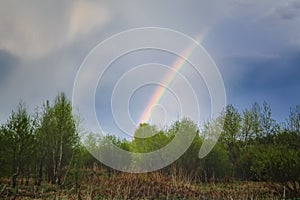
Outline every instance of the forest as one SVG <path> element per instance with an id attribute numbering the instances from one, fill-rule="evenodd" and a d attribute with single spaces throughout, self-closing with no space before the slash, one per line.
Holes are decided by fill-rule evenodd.
<path id="1" fill-rule="evenodd" d="M 289 114 L 284 122 L 278 122 L 273 118 L 271 106 L 266 101 L 261 104 L 255 102 L 246 109 L 241 111 L 229 104 L 217 118 L 200 125 L 187 118 L 180 119 L 168 127 L 162 129 L 150 124 L 140 124 L 133 135 L 138 136 L 141 130 L 146 130 L 154 134 L 148 138 L 134 137 L 131 141 L 112 135 L 98 137 L 91 133 L 84 140 L 80 140 L 80 133 L 85 131 L 81 124 L 81 118 L 72 109 L 72 105 L 64 93 L 59 93 L 52 102 L 47 100 L 30 115 L 24 102 L 20 102 L 0 128 L 0 198 L 7 199 L 263 199 L 276 199 L 300 197 L 300 106 L 290 108 Z M 93 148 L 105 153 L 101 150 L 108 140 L 122 149 L 132 152 L 151 152 L 157 150 L 166 145 L 175 137 L 181 127 L 187 127 L 186 135 L 196 133 L 192 143 L 180 158 L 168 166 L 155 172 L 137 174 L 117 171 L 104 165 L 92 156 L 87 149 Z M 202 159 L 198 158 L 199 151 L 204 140 L 211 133 L 221 134 L 218 141 L 210 153 Z M 133 166 L 135 158 L 131 158 L 128 162 Z"/>

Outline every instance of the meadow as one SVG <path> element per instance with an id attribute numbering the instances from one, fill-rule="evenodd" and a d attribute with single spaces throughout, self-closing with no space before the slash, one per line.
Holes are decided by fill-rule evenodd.
<path id="1" fill-rule="evenodd" d="M 263 182 L 256 182 L 246 181 L 240 182 L 236 181 L 203 183 L 199 182 L 192 177 L 189 177 L 181 173 L 173 174 L 168 176 L 161 172 L 156 172 L 144 174 L 136 174 L 115 172 L 109 177 L 105 170 L 99 170 L 95 171 L 87 171 L 83 173 L 81 181 L 76 185 L 68 183 L 63 187 L 51 184 L 43 183 L 40 187 L 31 183 L 28 185 L 19 185 L 15 188 L 9 187 L 9 180 L 1 179 L 1 199 L 89 199 L 285 199 L 290 195 L 289 190 L 280 184 Z"/>

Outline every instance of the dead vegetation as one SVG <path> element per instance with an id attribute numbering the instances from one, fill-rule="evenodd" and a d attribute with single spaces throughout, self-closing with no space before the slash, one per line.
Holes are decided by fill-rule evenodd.
<path id="1" fill-rule="evenodd" d="M 279 199 L 283 198 L 283 192 L 284 190 L 280 184 L 272 184 L 260 182 L 239 182 L 217 183 L 197 183 L 193 177 L 185 175 L 179 172 L 166 175 L 161 172 L 157 172 L 142 174 L 136 174 L 115 172 L 110 175 L 102 170 L 97 172 L 93 171 L 83 173 L 80 180 L 80 184 L 76 185 L 69 182 L 68 185 L 60 186 L 44 183 L 40 186 L 32 185 L 27 186 L 19 185 L 15 188 L 10 187 L 9 181 L 2 179 L 0 189 L 0 197 L 3 199 Z"/>

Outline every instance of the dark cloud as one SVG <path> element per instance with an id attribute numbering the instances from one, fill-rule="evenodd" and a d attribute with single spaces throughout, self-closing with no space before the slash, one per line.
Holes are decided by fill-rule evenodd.
<path id="1" fill-rule="evenodd" d="M 6 119 L 17 100 L 21 98 L 30 103 L 33 107 L 40 104 L 44 99 L 50 99 L 60 91 L 64 91 L 71 97 L 73 83 L 80 64 L 91 49 L 100 42 L 114 34 L 132 28 L 147 26 L 153 26 L 170 28 L 183 32 L 193 37 L 205 31 L 203 44 L 219 67 L 225 82 L 229 102 L 241 107 L 250 106 L 253 101 L 267 100 L 272 102 L 275 109 L 282 109 L 286 110 L 300 100 L 300 80 L 298 76 L 300 72 L 299 36 L 300 28 L 300 1 L 283 1 L 279 0 L 253 1 L 248 0 L 208 1 L 181 1 L 177 0 L 157 1 L 136 1 L 134 7 L 131 1 L 104 1 L 95 2 L 89 1 L 43 2 L 31 4 L 13 1 L 0 1 L 0 67 L 0 91 L 6 95 L 1 96 L 0 119 Z M 108 111 L 103 109 L 101 114 L 106 115 Z M 289 49 L 292 45 L 296 49 Z M 132 64 L 127 60 L 127 64 Z"/>
<path id="2" fill-rule="evenodd" d="M 242 73 L 236 73 L 237 78 L 234 80 L 238 80 L 236 84 L 232 84 L 232 80 L 225 76 L 225 83 L 230 84 L 228 91 L 229 102 L 239 106 L 241 108 L 250 106 L 254 101 L 261 102 L 266 101 L 270 103 L 274 111 L 276 119 L 283 122 L 288 113 L 289 108 L 299 104 L 300 100 L 300 84 L 299 80 L 300 68 L 300 51 L 296 49 L 283 50 L 277 57 L 257 56 L 258 57 L 253 56 L 233 57 L 227 60 L 225 68 L 230 68 L 231 72 L 235 70 Z"/>
<path id="3" fill-rule="evenodd" d="M 18 63 L 18 59 L 7 51 L 3 50 L 0 49 L 0 83 L 6 78 L 10 76 L 12 71 L 16 68 L 16 66 Z"/>
<path id="4" fill-rule="evenodd" d="M 292 20 L 299 19 L 300 17 L 300 5 L 299 1 L 287 1 L 287 2 L 279 7 L 278 7 L 274 10 L 274 14 L 277 15 L 278 15 L 279 18 L 283 20 Z"/>

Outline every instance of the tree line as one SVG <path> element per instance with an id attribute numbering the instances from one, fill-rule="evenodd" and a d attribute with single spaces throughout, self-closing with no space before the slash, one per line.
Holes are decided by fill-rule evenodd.
<path id="1" fill-rule="evenodd" d="M 174 122 L 171 126 L 160 130 L 156 126 L 148 124 L 142 124 L 136 129 L 133 139 L 129 141 L 112 135 L 99 137 L 91 133 L 82 141 L 79 137 L 79 127 L 80 123 L 79 116 L 74 115 L 70 101 L 66 97 L 64 93 L 59 93 L 52 104 L 48 101 L 38 110 L 33 115 L 29 115 L 24 103 L 20 103 L 0 129 L 0 177 L 9 178 L 13 187 L 18 183 L 23 184 L 33 183 L 40 185 L 42 181 L 60 185 L 73 184 L 78 184 L 83 173 L 88 173 L 96 167 L 107 170 L 108 175 L 115 171 L 103 165 L 92 156 L 87 149 L 95 149 L 106 157 L 105 146 L 108 140 L 124 150 L 143 153 L 157 150 L 169 143 L 180 133 L 187 137 L 191 134 L 195 136 L 190 146 L 179 159 L 161 171 L 167 174 L 175 173 L 179 171 L 194 178 L 200 182 L 237 180 L 270 181 L 284 183 L 289 182 L 296 185 L 300 180 L 300 105 L 290 109 L 290 113 L 285 122 L 279 123 L 273 118 L 270 105 L 265 102 L 261 105 L 254 102 L 251 107 L 240 111 L 232 105 L 227 106 L 217 119 L 205 122 L 201 127 L 189 119 L 184 119 Z M 199 151 L 204 140 L 219 136 L 219 140 L 209 154 L 203 159 L 198 158 Z M 131 166 L 135 164 L 139 158 L 133 157 L 127 161 Z M 147 138 L 139 138 L 145 131 L 152 136 Z"/>
<path id="2" fill-rule="evenodd" d="M 61 184 L 64 180 L 64 175 L 66 170 L 66 166 L 70 166 L 79 144 L 79 139 L 77 131 L 76 118 L 73 114 L 71 105 L 65 94 L 61 93 L 55 99 L 52 106 L 48 101 L 44 104 L 41 111 L 37 111 L 33 116 L 29 115 L 24 103 L 19 103 L 16 110 L 12 112 L 7 122 L 1 125 L 0 134 L 0 164 L 1 168 L 0 173 L 1 177 L 10 177 L 12 186 L 15 187 L 18 178 L 20 178 L 22 183 L 29 185 L 30 179 L 34 178 L 35 184 L 40 185 L 42 180 L 46 180 L 54 184 Z"/>

